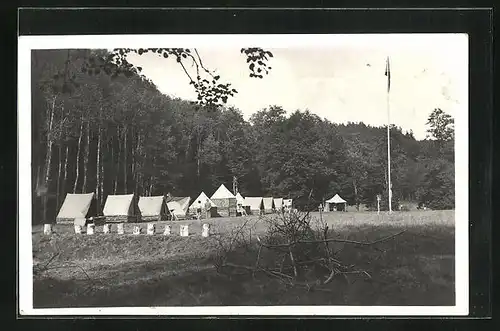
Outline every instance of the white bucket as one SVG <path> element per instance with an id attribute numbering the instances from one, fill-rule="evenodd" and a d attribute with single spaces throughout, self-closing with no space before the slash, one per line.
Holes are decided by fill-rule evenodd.
<path id="1" fill-rule="evenodd" d="M 142 234 L 141 233 L 141 228 L 139 226 L 135 226 L 133 230 L 133 234 L 136 235 Z"/>
<path id="2" fill-rule="evenodd" d="M 111 231 L 111 224 L 104 224 L 103 227 L 103 233 L 105 234 L 109 234 Z"/>
<path id="3" fill-rule="evenodd" d="M 44 224 L 44 234 L 46 235 L 50 235 L 52 232 L 52 225 L 50 224 Z"/>
<path id="4" fill-rule="evenodd" d="M 81 234 L 82 232 L 82 226 L 80 225 L 74 225 L 74 228 L 75 234 Z"/>
<path id="5" fill-rule="evenodd" d="M 120 234 L 124 234 L 124 225 L 123 223 L 119 223 L 117 226 L 117 233 Z"/>
<path id="6" fill-rule="evenodd" d="M 187 236 L 185 237 L 189 236 L 189 234 L 188 225 L 181 225 L 180 228 L 180 236 Z"/>
<path id="7" fill-rule="evenodd" d="M 147 226 L 147 234 L 150 235 L 154 235 L 155 233 L 155 224 L 153 223 L 149 223 Z"/>
<path id="8" fill-rule="evenodd" d="M 162 234 L 166 235 L 170 235 L 171 233 L 171 226 L 169 225 L 165 225 L 164 233 Z"/>
<path id="9" fill-rule="evenodd" d="M 87 227 L 87 235 L 93 235 L 95 231 L 95 224 L 88 224 Z"/>
<path id="10" fill-rule="evenodd" d="M 202 231 L 202 236 L 205 237 L 209 237 L 210 227 L 210 225 L 208 224 L 203 224 Z"/>

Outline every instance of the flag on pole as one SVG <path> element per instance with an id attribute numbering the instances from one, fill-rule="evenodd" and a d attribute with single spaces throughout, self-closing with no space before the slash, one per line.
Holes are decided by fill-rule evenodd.
<path id="1" fill-rule="evenodd" d="M 390 71 L 390 64 L 389 57 L 387 57 L 386 65 L 385 76 L 389 77 L 388 78 L 388 93 L 390 90 L 390 82 L 391 78 Z"/>

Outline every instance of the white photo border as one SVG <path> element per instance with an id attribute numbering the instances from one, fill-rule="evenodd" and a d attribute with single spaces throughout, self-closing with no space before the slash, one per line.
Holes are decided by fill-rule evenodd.
<path id="1" fill-rule="evenodd" d="M 22 36 L 18 37 L 18 198 L 22 196 L 23 203 L 18 205 L 18 302 L 20 315 L 110 315 L 125 316 L 129 315 L 186 316 L 202 315 L 271 316 L 281 315 L 286 316 L 466 316 L 469 312 L 469 244 L 468 151 L 469 142 L 468 125 L 468 55 L 469 39 L 466 33 L 433 33 L 429 34 L 288 34 L 250 35 L 239 34 L 209 35 L 182 34 L 172 35 L 114 35 Z M 346 46 L 367 48 L 371 46 L 381 49 L 386 48 L 389 56 L 393 46 L 428 47 L 445 42 L 457 43 L 466 56 L 463 71 L 463 79 L 459 83 L 464 100 L 455 118 L 455 293 L 455 306 L 283 306 L 153 307 L 71 308 L 33 308 L 32 231 L 31 120 L 31 51 L 46 49 L 109 49 L 113 48 L 196 47 L 240 48 L 255 45 L 265 48 Z"/>

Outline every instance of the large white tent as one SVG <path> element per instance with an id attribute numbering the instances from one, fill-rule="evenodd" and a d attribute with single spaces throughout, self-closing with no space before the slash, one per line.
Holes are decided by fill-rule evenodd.
<path id="1" fill-rule="evenodd" d="M 136 214 L 136 202 L 134 194 L 128 194 L 124 195 L 108 195 L 103 211 L 103 213 L 106 219 L 106 222 L 135 222 L 139 220 L 139 218 Z"/>
<path id="2" fill-rule="evenodd" d="M 282 211 L 283 205 L 283 198 L 274 198 L 274 204 L 276 211 Z"/>
<path id="3" fill-rule="evenodd" d="M 215 203 L 203 192 L 201 192 L 199 196 L 195 199 L 194 199 L 192 203 L 189 207 L 189 213 L 192 214 L 196 214 L 198 208 L 202 208 L 202 215 L 205 215 L 206 209 L 206 202 L 208 201 L 211 207 L 210 210 L 211 213 L 210 216 L 215 216 L 216 214 L 217 207 Z"/>
<path id="4" fill-rule="evenodd" d="M 250 208 L 250 212 L 255 215 L 260 215 L 264 209 L 263 204 L 263 198 L 261 197 L 245 197 L 244 205 L 249 207 Z"/>
<path id="5" fill-rule="evenodd" d="M 168 211 L 164 196 L 151 196 L 149 197 L 140 197 L 139 200 L 138 205 L 141 215 L 142 220 L 146 221 L 147 220 L 154 220 L 163 221 L 167 219 Z"/>
<path id="6" fill-rule="evenodd" d="M 62 206 L 56 218 L 56 223 L 69 223 L 77 221 L 86 222 L 84 220 L 92 216 L 96 216 L 96 209 L 91 207 L 95 204 L 94 193 L 89 193 L 87 194 L 67 194 Z"/>
<path id="7" fill-rule="evenodd" d="M 220 186 L 214 193 L 211 197 L 211 199 L 228 199 L 228 198 L 232 199 L 236 199 L 235 195 L 234 195 L 226 188 L 224 184 L 221 184 Z"/>
<path id="8" fill-rule="evenodd" d="M 337 194 L 336 193 L 333 197 L 325 201 L 325 207 L 324 211 L 327 212 L 332 211 L 332 208 L 334 211 L 338 210 L 337 205 L 339 205 L 339 204 L 343 206 L 343 210 L 346 211 L 346 201 Z"/>
<path id="9" fill-rule="evenodd" d="M 170 213 L 170 214 L 174 214 L 177 218 L 185 218 L 187 215 L 188 209 L 189 207 L 190 197 L 175 197 L 169 196 L 171 197 L 167 197 L 167 206 Z"/>
<path id="10" fill-rule="evenodd" d="M 221 185 L 216 191 L 210 198 L 216 205 L 218 214 L 223 217 L 236 216 L 237 206 L 237 201 L 236 196 L 231 193 L 222 183 Z"/>
<path id="11" fill-rule="evenodd" d="M 273 197 L 265 197 L 263 198 L 264 212 L 267 213 L 272 213 L 274 210 L 274 201 Z"/>

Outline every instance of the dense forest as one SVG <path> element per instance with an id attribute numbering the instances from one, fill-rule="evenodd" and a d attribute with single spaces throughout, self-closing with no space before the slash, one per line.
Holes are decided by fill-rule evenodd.
<path id="1" fill-rule="evenodd" d="M 286 110 L 276 104 L 261 110 L 246 121 L 238 109 L 221 105 L 201 105 L 163 95 L 151 82 L 137 74 L 122 75 L 96 70 L 90 73 L 84 67 L 96 56 L 107 51 L 73 50 L 32 51 L 32 161 L 34 221 L 54 218 L 67 193 L 95 192 L 102 207 L 108 194 L 160 195 L 170 193 L 175 196 L 190 196 L 194 198 L 203 190 L 210 196 L 221 183 L 232 189 L 233 176 L 237 178 L 239 191 L 245 196 L 269 196 L 293 198 L 298 207 L 317 205 L 337 192 L 353 206 L 363 204 L 370 207 L 376 204 L 376 194 L 382 194 L 382 208 L 387 208 L 387 128 L 369 126 L 362 123 L 334 124 L 305 110 Z M 454 209 L 454 149 L 453 118 L 436 108 L 428 119 L 430 139 L 417 141 L 411 133 L 391 126 L 391 141 L 393 205 L 401 201 L 412 201 L 436 209 Z"/>

